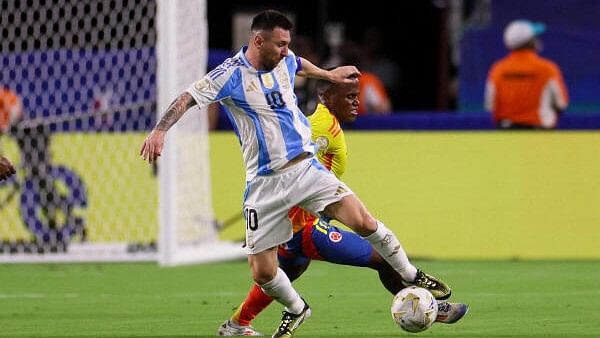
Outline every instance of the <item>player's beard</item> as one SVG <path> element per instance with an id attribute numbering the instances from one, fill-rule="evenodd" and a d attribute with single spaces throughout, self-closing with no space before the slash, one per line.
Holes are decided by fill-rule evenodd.
<path id="1" fill-rule="evenodd" d="M 264 65 L 265 70 L 270 71 L 271 71 L 276 67 L 280 60 L 269 60 L 265 62 Z"/>
<path id="2" fill-rule="evenodd" d="M 279 63 L 280 62 L 282 58 L 278 55 L 273 57 L 265 56 L 263 58 L 263 64 L 264 70 L 269 71 L 273 70 Z"/>

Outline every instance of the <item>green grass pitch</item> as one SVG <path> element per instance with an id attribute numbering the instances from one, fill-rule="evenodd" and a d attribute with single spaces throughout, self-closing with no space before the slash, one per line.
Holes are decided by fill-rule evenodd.
<path id="1" fill-rule="evenodd" d="M 470 303 L 471 309 L 463 321 L 453 325 L 435 324 L 430 330 L 416 335 L 405 333 L 395 326 L 389 313 L 392 296 L 381 287 L 375 273 L 370 270 L 314 262 L 304 276 L 296 283 L 296 287 L 312 306 L 314 315 L 298 330 L 297 337 L 339 336 L 344 337 L 594 337 L 600 337 L 600 261 L 415 261 L 426 271 L 441 277 L 451 284 L 454 290 L 452 300 Z M 153 264 L 80 264 L 0 265 L 0 337 L 213 337 L 218 326 L 244 297 L 250 285 L 250 274 L 246 261 L 167 268 L 160 268 Z M 281 305 L 274 303 L 254 323 L 257 330 L 270 335 L 279 322 Z"/>

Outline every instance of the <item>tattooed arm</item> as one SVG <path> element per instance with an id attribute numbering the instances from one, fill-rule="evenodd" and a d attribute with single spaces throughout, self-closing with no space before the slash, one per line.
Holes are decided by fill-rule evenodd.
<path id="1" fill-rule="evenodd" d="M 186 92 L 176 98 L 168 107 L 167 111 L 155 127 L 156 130 L 166 131 L 179 120 L 188 109 L 196 105 L 196 103 L 192 96 Z"/>
<path id="2" fill-rule="evenodd" d="M 177 97 L 168 107 L 167 111 L 151 132 L 145 139 L 140 151 L 140 154 L 144 160 L 148 160 L 149 164 L 155 162 L 162 152 L 166 133 L 183 115 L 189 108 L 193 107 L 196 103 L 192 96 L 186 92 Z"/>

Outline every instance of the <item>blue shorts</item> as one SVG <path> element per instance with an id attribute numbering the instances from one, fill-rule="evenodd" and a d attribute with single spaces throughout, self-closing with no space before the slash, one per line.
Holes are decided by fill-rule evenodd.
<path id="1" fill-rule="evenodd" d="M 281 266 L 298 266 L 305 265 L 310 259 L 320 260 L 338 264 L 364 267 L 368 266 L 372 253 L 373 248 L 369 242 L 354 232 L 341 230 L 320 220 L 317 224 L 310 226 L 306 226 L 300 231 L 294 234 L 291 240 L 286 243 L 279 246 L 278 253 L 278 259 Z"/>

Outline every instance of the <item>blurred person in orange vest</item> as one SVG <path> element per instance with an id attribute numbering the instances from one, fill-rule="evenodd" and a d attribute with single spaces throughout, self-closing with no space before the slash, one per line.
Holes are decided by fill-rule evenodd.
<path id="1" fill-rule="evenodd" d="M 13 122 L 19 120 L 22 115 L 22 104 L 20 99 L 17 94 L 8 88 L 4 87 L 0 87 L 0 134 L 7 132 Z M 15 174 L 15 169 L 8 159 L 0 155 L 0 182 Z"/>
<path id="2" fill-rule="evenodd" d="M 568 107 L 568 93 L 560 69 L 555 63 L 537 54 L 541 47 L 541 43 L 538 37 L 545 31 L 545 25 L 524 20 L 515 20 L 508 25 L 504 32 L 504 44 L 511 52 L 492 66 L 488 75 L 485 91 L 485 108 L 492 113 L 497 127 L 503 129 L 551 129 L 556 127 L 559 114 Z"/>
<path id="3" fill-rule="evenodd" d="M 7 87 L 2 86 L 0 89 L 0 132 L 3 133 L 8 132 L 11 126 L 22 118 L 23 110 L 22 102 L 19 96 L 12 90 Z"/>

